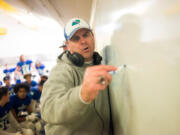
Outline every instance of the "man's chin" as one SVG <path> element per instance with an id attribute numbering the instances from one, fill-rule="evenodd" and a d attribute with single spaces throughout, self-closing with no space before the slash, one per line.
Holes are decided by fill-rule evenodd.
<path id="1" fill-rule="evenodd" d="M 90 57 L 84 57 L 85 61 L 92 61 L 93 57 L 91 56 L 92 57 L 88 56 Z"/>

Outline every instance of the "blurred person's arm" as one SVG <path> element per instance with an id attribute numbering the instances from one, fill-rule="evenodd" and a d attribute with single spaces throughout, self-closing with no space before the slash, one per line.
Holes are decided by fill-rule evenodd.
<path id="1" fill-rule="evenodd" d="M 25 117 L 18 117 L 14 109 L 11 109 L 11 112 L 14 117 L 18 122 L 22 122 L 26 120 Z"/>
<path id="2" fill-rule="evenodd" d="M 14 77 L 15 83 L 17 79 L 18 80 L 19 79 L 20 81 L 23 75 L 21 72 L 21 67 L 17 65 L 17 66 L 14 72 Z"/>
<path id="3" fill-rule="evenodd" d="M 34 63 L 33 65 L 33 61 L 30 65 L 31 67 L 31 71 L 32 73 L 37 71 L 36 70 Z"/>
<path id="4" fill-rule="evenodd" d="M 27 108 L 28 115 L 29 113 L 30 115 L 33 111 L 32 112 L 33 107 L 31 103 L 30 103 Z M 31 100 L 31 102 L 32 102 L 32 101 Z"/>
<path id="5" fill-rule="evenodd" d="M 9 120 L 12 127 L 13 127 L 18 131 L 22 130 L 21 129 L 21 126 L 20 125 L 15 118 L 11 111 L 9 113 Z"/>
<path id="6" fill-rule="evenodd" d="M 36 100 L 32 99 L 31 102 L 31 106 L 30 104 L 32 112 L 36 112 L 36 105 L 38 104 Z"/>

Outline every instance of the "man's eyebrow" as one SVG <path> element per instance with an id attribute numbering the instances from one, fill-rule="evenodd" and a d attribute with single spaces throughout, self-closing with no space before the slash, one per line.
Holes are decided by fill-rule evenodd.
<path id="1" fill-rule="evenodd" d="M 80 37 L 78 35 L 73 35 L 72 38 Z"/>
<path id="2" fill-rule="evenodd" d="M 89 33 L 89 31 L 87 31 L 83 34 Z"/>

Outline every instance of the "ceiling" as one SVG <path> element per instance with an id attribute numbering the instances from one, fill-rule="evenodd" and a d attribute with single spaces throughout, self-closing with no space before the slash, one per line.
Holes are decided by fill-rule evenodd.
<path id="1" fill-rule="evenodd" d="M 50 16 L 51 16 L 57 20 L 61 25 L 63 25 L 70 19 L 74 17 L 79 17 L 84 19 L 89 22 L 91 13 L 92 0 L 22 0 L 26 3 L 33 8 L 34 12 L 36 12 L 43 15 L 47 15 L 50 14 Z M 47 14 L 47 12 L 44 12 L 43 8 L 46 8 L 48 11 L 48 14 Z"/>

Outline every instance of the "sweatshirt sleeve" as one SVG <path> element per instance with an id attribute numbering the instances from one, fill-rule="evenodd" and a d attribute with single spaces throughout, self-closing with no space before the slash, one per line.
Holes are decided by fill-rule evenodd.
<path id="1" fill-rule="evenodd" d="M 51 72 L 51 74 L 48 79 L 43 88 L 41 99 L 41 113 L 43 120 L 44 120 L 49 123 L 54 124 L 68 124 L 78 120 L 84 115 L 87 110 L 90 104 L 86 104 L 81 101 L 79 94 L 81 87 L 81 85 L 74 87 L 74 79 L 72 71 L 66 67 L 56 66 Z"/>

